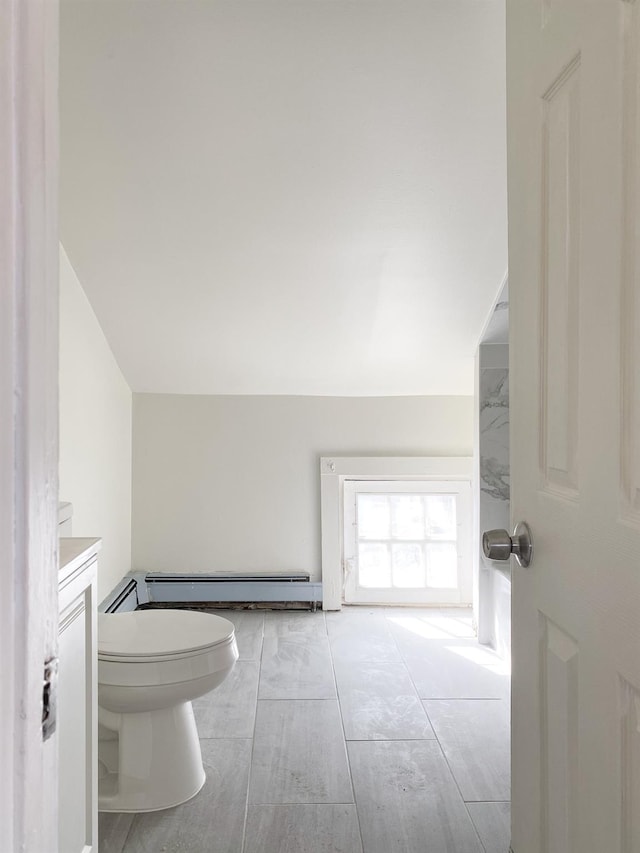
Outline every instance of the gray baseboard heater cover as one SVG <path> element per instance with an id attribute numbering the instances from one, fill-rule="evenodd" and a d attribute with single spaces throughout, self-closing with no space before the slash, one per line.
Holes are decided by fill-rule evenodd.
<path id="1" fill-rule="evenodd" d="M 117 585 L 114 589 L 101 603 L 98 608 L 98 612 L 103 613 L 129 612 L 136 610 L 139 604 L 138 591 L 138 582 L 136 578 L 131 576 L 126 576 Z"/>
<path id="2" fill-rule="evenodd" d="M 99 607 L 100 612 L 124 612 L 146 606 L 189 603 L 198 605 L 245 606 L 257 605 L 286 607 L 305 606 L 314 611 L 322 602 L 322 582 L 310 582 L 308 573 L 219 573 L 207 574 L 145 573 L 133 572 L 124 578 Z"/>

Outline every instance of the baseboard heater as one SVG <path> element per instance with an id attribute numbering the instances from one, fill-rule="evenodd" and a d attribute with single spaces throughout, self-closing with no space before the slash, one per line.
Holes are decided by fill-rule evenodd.
<path id="1" fill-rule="evenodd" d="M 98 608 L 98 612 L 105 613 L 128 612 L 136 610 L 139 604 L 138 593 L 138 580 L 130 576 L 125 576 L 105 599 L 101 603 Z"/>
<path id="2" fill-rule="evenodd" d="M 322 604 L 322 582 L 311 582 L 308 573 L 302 572 L 182 574 L 178 573 L 143 573 L 133 572 L 103 601 L 99 609 L 103 612 L 123 612 L 141 607 L 166 606 L 173 604 L 189 604 L 193 606 L 210 607 L 214 606 L 256 608 L 304 608 L 315 610 Z"/>

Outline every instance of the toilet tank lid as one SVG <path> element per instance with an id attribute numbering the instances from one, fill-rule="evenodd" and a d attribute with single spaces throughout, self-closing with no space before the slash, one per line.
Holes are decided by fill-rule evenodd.
<path id="1" fill-rule="evenodd" d="M 212 614 L 185 610 L 159 609 L 110 614 L 99 614 L 98 629 L 98 653 L 109 656 L 136 657 L 142 655 L 177 655 L 200 650 L 229 640 L 235 631 L 233 623 L 222 617 Z"/>

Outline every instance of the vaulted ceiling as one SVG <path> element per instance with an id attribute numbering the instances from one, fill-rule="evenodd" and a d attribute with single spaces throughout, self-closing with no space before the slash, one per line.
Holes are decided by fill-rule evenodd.
<path id="1" fill-rule="evenodd" d="M 506 271 L 506 206 L 504 0 L 61 0 L 61 239 L 129 384 L 136 391 L 229 394 L 472 394 L 472 361 L 477 341 Z"/>

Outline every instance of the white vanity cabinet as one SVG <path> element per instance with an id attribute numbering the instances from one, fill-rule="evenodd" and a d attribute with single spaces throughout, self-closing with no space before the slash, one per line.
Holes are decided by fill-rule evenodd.
<path id="1" fill-rule="evenodd" d="M 59 853 L 98 853 L 97 808 L 97 622 L 96 581 L 97 555 L 102 540 L 82 538 L 60 538 L 59 598 L 59 653 L 57 723 L 59 754 L 59 773 L 58 796 L 59 801 L 58 846 Z"/>

